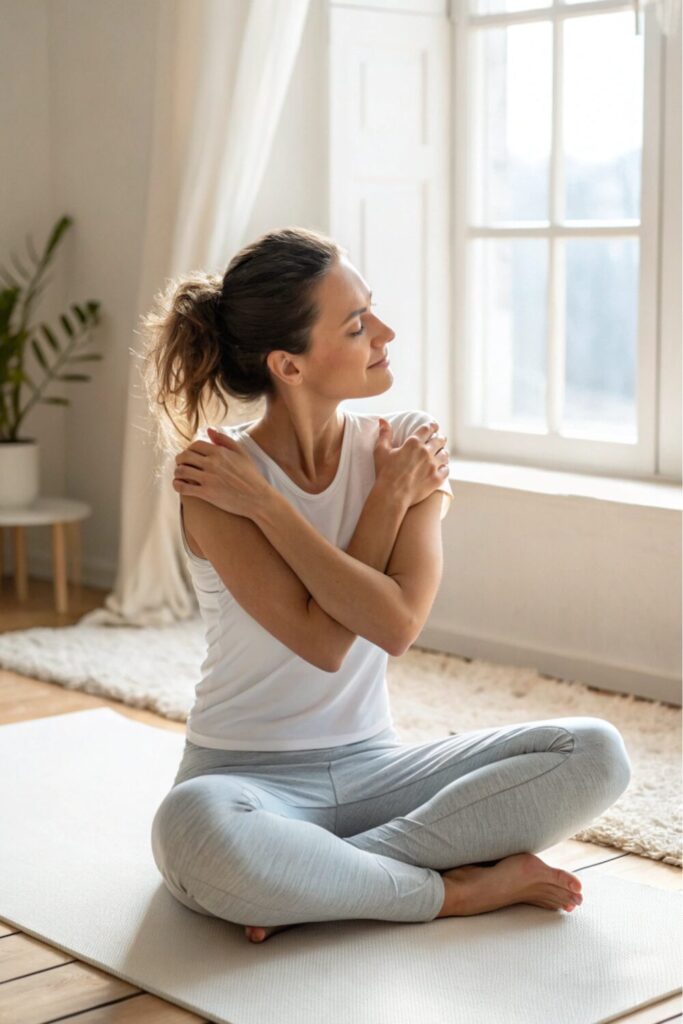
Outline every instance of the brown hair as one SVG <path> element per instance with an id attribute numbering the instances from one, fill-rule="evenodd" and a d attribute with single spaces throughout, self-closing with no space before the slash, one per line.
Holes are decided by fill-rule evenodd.
<path id="1" fill-rule="evenodd" d="M 142 323 L 145 338 L 142 374 L 150 407 L 157 418 L 168 451 L 188 446 L 196 432 L 201 418 L 206 418 L 208 405 L 215 399 L 222 405 L 223 417 L 229 412 L 225 394 L 248 401 L 277 393 L 265 359 L 273 349 L 304 355 L 310 347 L 311 329 L 321 313 L 314 295 L 316 286 L 345 250 L 323 233 L 299 227 L 287 227 L 264 234 L 235 254 L 223 276 L 197 271 L 171 281 L 154 297 L 158 307 L 144 317 Z M 190 428 L 186 435 L 180 424 Z"/>

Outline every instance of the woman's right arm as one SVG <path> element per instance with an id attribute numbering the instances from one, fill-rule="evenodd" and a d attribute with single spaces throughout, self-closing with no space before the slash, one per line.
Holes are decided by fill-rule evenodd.
<path id="1" fill-rule="evenodd" d="M 324 671 L 337 672 L 357 635 L 329 615 L 315 600 L 295 573 L 254 522 L 246 517 L 228 512 L 196 496 L 182 494 L 183 516 L 188 530 L 239 604 L 269 632 L 295 653 Z M 377 479 L 369 494 L 346 552 L 380 572 L 385 571 L 407 508 L 406 500 Z"/>
<path id="2" fill-rule="evenodd" d="M 367 498 L 356 525 L 354 533 L 345 550 L 347 554 L 382 573 L 386 570 L 410 502 L 396 490 L 377 478 Z M 309 612 L 313 623 L 321 623 L 321 627 L 329 636 L 329 641 L 336 653 L 339 668 L 357 636 L 331 616 L 309 594 Z"/>

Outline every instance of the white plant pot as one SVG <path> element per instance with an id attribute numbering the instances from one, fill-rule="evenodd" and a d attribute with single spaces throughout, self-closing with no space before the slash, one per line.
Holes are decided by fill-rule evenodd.
<path id="1" fill-rule="evenodd" d="M 16 441 L 0 441 L 0 508 L 14 508 L 29 505 L 36 499 L 39 493 L 39 443 L 33 439 L 21 439 Z"/>

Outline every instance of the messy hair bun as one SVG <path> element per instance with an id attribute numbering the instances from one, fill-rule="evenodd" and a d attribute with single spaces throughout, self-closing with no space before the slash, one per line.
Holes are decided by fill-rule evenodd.
<path id="1" fill-rule="evenodd" d="M 344 251 L 335 241 L 318 232 L 295 226 L 266 233 L 234 255 L 223 276 L 198 271 L 172 280 L 155 298 L 157 307 L 142 319 L 145 338 L 143 376 L 151 409 L 157 416 L 163 410 L 158 422 L 167 441 L 166 447 L 176 451 L 190 443 L 201 422 L 214 415 L 209 411 L 215 401 L 223 408 L 218 421 L 228 413 L 226 394 L 248 402 L 276 392 L 266 361 L 269 352 L 275 349 L 303 355 L 310 347 L 311 329 L 321 313 L 314 294 L 317 285 Z"/>

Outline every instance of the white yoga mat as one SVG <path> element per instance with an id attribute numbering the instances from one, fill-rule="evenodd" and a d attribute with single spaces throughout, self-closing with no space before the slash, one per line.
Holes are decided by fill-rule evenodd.
<path id="1" fill-rule="evenodd" d="M 177 1005 L 224 1024 L 262 1024 L 276 1013 L 278 1024 L 463 1024 L 478 1020 L 525 1024 L 597 1024 L 680 991 L 681 894 L 588 872 L 582 874 L 584 903 L 570 915 L 522 904 L 481 915 L 411 924 L 367 920 L 302 924 L 258 944 L 247 942 L 242 926 L 194 913 L 176 901 L 166 889 L 152 857 L 149 836 L 153 815 L 172 783 L 182 751 L 184 734 L 154 728 L 102 708 L 0 726 L 0 917 L 21 930 Z"/>

